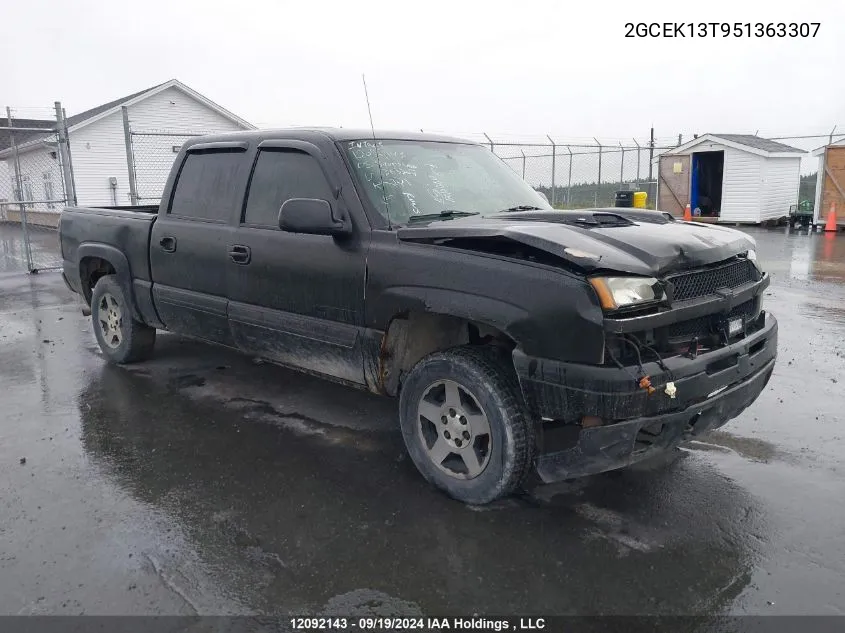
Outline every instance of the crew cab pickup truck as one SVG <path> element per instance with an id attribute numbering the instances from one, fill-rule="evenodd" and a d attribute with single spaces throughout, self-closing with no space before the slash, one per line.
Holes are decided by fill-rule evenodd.
<path id="1" fill-rule="evenodd" d="M 553 481 L 597 473 L 633 463 L 733 419 L 756 399 L 771 377 L 776 356 L 777 322 L 760 305 L 770 278 L 760 269 L 751 237 L 724 227 L 679 221 L 663 212 L 620 208 L 558 211 L 485 147 L 457 139 L 430 135 L 347 130 L 291 129 L 198 137 L 186 143 L 177 155 L 158 208 L 66 208 L 59 229 L 66 282 L 89 306 L 102 355 L 116 364 L 142 361 L 152 353 L 157 329 L 166 330 L 228 346 L 244 353 L 399 399 L 399 422 L 411 460 L 426 479 L 461 501 L 480 505 L 508 494 L 529 481 Z"/>

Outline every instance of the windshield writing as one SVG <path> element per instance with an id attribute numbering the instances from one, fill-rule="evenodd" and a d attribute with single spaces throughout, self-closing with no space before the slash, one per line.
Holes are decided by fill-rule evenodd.
<path id="1" fill-rule="evenodd" d="M 357 140 L 345 143 L 349 159 L 368 198 L 378 211 L 393 224 L 405 224 L 413 216 L 439 214 L 445 211 L 474 212 L 487 215 L 522 205 L 550 208 L 547 202 L 489 150 L 480 146 L 424 141 Z"/>

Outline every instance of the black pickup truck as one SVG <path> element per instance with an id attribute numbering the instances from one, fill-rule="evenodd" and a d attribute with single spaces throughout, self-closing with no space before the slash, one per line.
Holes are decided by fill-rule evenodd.
<path id="1" fill-rule="evenodd" d="M 752 239 L 737 230 L 680 221 L 662 212 L 619 208 L 558 211 L 485 147 L 445 136 L 347 130 L 297 129 L 200 137 L 188 142 L 177 155 L 159 207 L 66 208 L 59 224 L 65 281 L 90 306 L 97 339 L 105 357 L 116 364 L 143 360 L 152 352 L 158 328 L 226 345 L 258 357 L 399 398 L 400 424 L 411 460 L 428 480 L 464 502 L 484 504 L 513 491 L 531 477 L 545 482 L 597 473 L 630 464 L 734 418 L 755 400 L 771 376 L 776 357 L 777 323 L 760 305 L 770 278 L 759 268 Z"/>

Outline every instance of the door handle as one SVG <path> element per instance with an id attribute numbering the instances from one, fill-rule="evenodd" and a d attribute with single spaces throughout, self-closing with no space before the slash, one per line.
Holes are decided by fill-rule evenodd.
<path id="1" fill-rule="evenodd" d="M 174 252 L 176 249 L 177 241 L 174 237 L 170 236 L 162 237 L 159 243 L 162 249 L 166 252 Z"/>
<path id="2" fill-rule="evenodd" d="M 240 245 L 234 245 L 230 247 L 229 254 L 230 259 L 234 262 L 241 265 L 249 264 L 251 260 L 251 250 L 248 246 Z"/>

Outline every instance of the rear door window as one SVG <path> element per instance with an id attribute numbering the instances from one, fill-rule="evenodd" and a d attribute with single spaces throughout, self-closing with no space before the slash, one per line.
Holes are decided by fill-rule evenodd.
<path id="1" fill-rule="evenodd" d="M 251 180 L 242 223 L 254 226 L 278 228 L 278 218 L 280 209 L 283 203 L 292 198 L 316 198 L 330 201 L 333 197 L 332 190 L 318 161 L 309 154 L 294 150 L 261 150 Z"/>
<path id="2" fill-rule="evenodd" d="M 242 200 L 242 191 L 239 187 L 241 173 L 245 166 L 245 152 L 237 150 L 214 150 L 188 153 L 177 179 L 169 210 L 170 215 L 192 219 L 227 223 Z"/>

